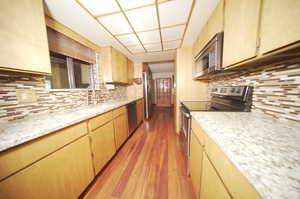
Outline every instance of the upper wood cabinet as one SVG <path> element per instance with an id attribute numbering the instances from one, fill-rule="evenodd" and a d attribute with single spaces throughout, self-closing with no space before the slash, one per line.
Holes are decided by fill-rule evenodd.
<path id="1" fill-rule="evenodd" d="M 213 166 L 206 155 L 204 155 L 203 158 L 203 162 L 202 181 L 200 195 L 201 199 L 231 199 L 231 197 L 214 168 Z"/>
<path id="2" fill-rule="evenodd" d="M 190 174 L 194 191 L 196 195 L 196 198 L 199 199 L 200 197 L 201 176 L 202 170 L 202 165 L 203 151 L 203 147 L 200 143 L 192 129 L 190 145 L 190 156 L 189 160 Z"/>
<path id="3" fill-rule="evenodd" d="M 242 61 L 255 57 L 257 54 L 257 40 L 259 24 L 259 16 L 260 10 L 261 0 L 227 0 L 225 7 L 224 37 L 223 56 L 223 67 L 227 67 Z"/>
<path id="4" fill-rule="evenodd" d="M 295 42 L 300 41 L 300 0 L 263 0 L 262 5 L 261 29 L 260 32 L 260 53 L 266 53 L 285 46 Z"/>
<path id="5" fill-rule="evenodd" d="M 88 137 L 86 136 L 59 150 L 10 177 L 1 182 L 0 183 L 0 198 L 11 199 L 21 198 L 26 199 L 39 199 L 41 198 L 46 199 L 61 198 L 76 199 L 92 180 L 94 176 L 92 164 L 90 146 Z"/>
<path id="6" fill-rule="evenodd" d="M 95 173 L 96 174 L 100 171 L 113 156 L 116 152 L 114 134 L 114 130 L 113 121 L 110 121 L 110 122 L 90 133 L 91 141 L 91 147 L 93 155 L 93 158 Z"/>
<path id="7" fill-rule="evenodd" d="M 224 21 L 224 0 L 220 0 L 220 1 L 215 9 L 211 15 L 208 21 L 203 28 L 198 37 L 193 47 L 193 57 L 197 56 L 197 55 L 204 47 L 216 34 L 216 33 L 221 32 L 224 30 L 223 19 Z"/>
<path id="8" fill-rule="evenodd" d="M 7 70 L 15 70 L 36 73 L 51 73 L 51 68 L 50 61 L 47 38 L 45 21 L 43 7 L 43 0 L 2 0 L 0 3 L 1 10 L 0 15 L 0 44 L 1 42 L 0 51 L 0 68 Z"/>
<path id="9" fill-rule="evenodd" d="M 101 49 L 99 59 L 100 57 L 99 63 L 101 70 L 102 70 L 104 82 L 109 83 L 115 83 L 128 84 L 128 74 L 127 57 L 120 52 L 115 49 L 111 47 L 105 47 Z"/>
<path id="10" fill-rule="evenodd" d="M 134 66 L 133 62 L 129 59 L 127 58 L 128 73 L 128 84 L 133 84 L 134 74 Z"/>

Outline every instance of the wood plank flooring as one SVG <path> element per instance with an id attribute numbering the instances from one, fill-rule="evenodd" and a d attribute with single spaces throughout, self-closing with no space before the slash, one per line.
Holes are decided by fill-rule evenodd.
<path id="1" fill-rule="evenodd" d="M 83 199 L 168 199 L 195 199 L 190 179 L 186 173 L 186 166 L 183 160 L 184 157 L 180 149 L 178 137 L 175 132 L 174 125 L 173 110 L 165 108 L 163 109 L 156 109 L 151 120 L 143 123 L 135 132 L 116 155 L 113 159 L 97 178 L 85 195 Z"/>

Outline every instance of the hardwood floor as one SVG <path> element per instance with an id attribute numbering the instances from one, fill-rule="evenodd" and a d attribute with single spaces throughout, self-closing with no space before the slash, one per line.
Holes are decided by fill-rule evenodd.
<path id="1" fill-rule="evenodd" d="M 183 155 L 180 149 L 179 144 L 178 136 L 175 135 L 173 113 L 172 109 L 156 109 L 151 120 L 143 123 L 135 132 L 116 155 L 113 159 L 97 178 L 84 197 L 86 199 L 168 199 L 195 199 L 190 179 L 186 173 L 186 166 L 183 160 Z"/>

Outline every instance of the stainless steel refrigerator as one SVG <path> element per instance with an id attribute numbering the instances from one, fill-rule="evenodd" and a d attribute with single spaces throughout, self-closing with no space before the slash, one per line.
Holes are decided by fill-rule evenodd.
<path id="1" fill-rule="evenodd" d="M 152 111 L 152 104 L 151 89 L 152 91 L 151 85 L 151 81 L 152 81 L 150 72 L 143 72 L 143 83 L 144 101 L 145 115 L 145 119 L 149 119 L 151 117 Z"/>

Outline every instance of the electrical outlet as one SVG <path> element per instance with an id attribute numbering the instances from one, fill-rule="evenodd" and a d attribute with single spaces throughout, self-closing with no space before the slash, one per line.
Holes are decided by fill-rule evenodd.
<path id="1" fill-rule="evenodd" d="M 17 99 L 19 103 L 29 103 L 36 102 L 37 100 L 36 92 L 35 90 L 23 89 L 17 89 L 16 92 Z"/>

